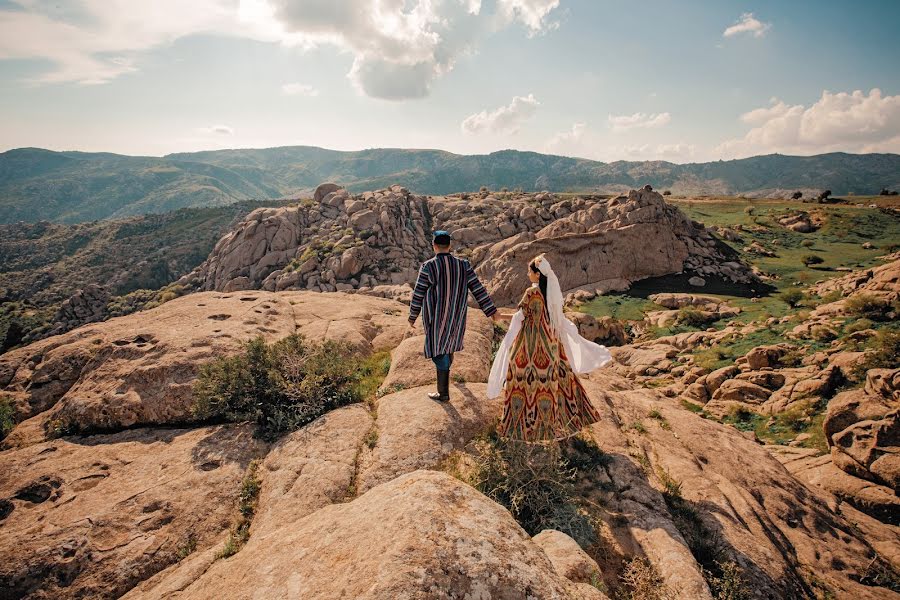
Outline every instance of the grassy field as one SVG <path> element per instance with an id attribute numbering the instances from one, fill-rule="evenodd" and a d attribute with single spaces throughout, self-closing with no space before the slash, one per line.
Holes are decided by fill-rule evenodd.
<path id="1" fill-rule="evenodd" d="M 742 242 L 725 242 L 740 254 L 743 260 L 756 266 L 772 278 L 767 282 L 774 288 L 769 293 L 754 298 L 736 290 L 730 291 L 712 282 L 707 287 L 686 289 L 678 278 L 662 278 L 637 283 L 626 293 L 601 296 L 583 306 L 581 310 L 595 316 L 609 315 L 624 320 L 641 320 L 645 311 L 662 309 L 646 298 L 652 292 L 688 291 L 714 296 L 725 300 L 744 311 L 734 320 L 748 322 L 771 316 L 780 317 L 796 311 L 779 297 L 779 293 L 794 287 L 804 288 L 818 281 L 842 275 L 845 271 L 874 266 L 882 262 L 879 257 L 900 247 L 900 217 L 883 209 L 900 205 L 896 196 L 854 197 L 862 206 L 851 204 L 826 205 L 806 204 L 797 201 L 748 199 L 729 197 L 667 199 L 693 219 L 709 226 L 730 227 L 740 226 Z M 796 233 L 778 224 L 778 219 L 799 210 L 808 212 L 822 222 L 820 229 L 811 233 Z M 754 241 L 776 256 L 765 256 L 743 251 Z M 822 263 L 806 265 L 803 259 L 808 256 L 816 256 L 822 259 Z M 872 249 L 863 248 L 866 243 L 872 244 Z M 880 208 L 869 208 L 874 201 Z"/>

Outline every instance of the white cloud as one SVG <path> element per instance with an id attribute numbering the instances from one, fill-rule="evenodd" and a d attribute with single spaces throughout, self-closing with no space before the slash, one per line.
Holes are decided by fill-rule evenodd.
<path id="1" fill-rule="evenodd" d="M 633 160 L 668 160 L 681 161 L 693 158 L 696 153 L 696 146 L 682 142 L 669 144 L 646 144 L 634 146 L 627 146 L 622 149 L 622 154 Z"/>
<path id="2" fill-rule="evenodd" d="M 498 0 L 498 7 L 502 15 L 511 20 L 519 20 L 529 28 L 532 33 L 537 33 L 549 28 L 556 28 L 558 23 L 545 21 L 549 14 L 560 5 L 560 0 Z"/>
<path id="3" fill-rule="evenodd" d="M 282 84 L 281 90 L 284 95 L 293 96 L 304 96 L 313 97 L 318 96 L 319 92 L 316 88 L 311 85 L 297 82 Z"/>
<path id="4" fill-rule="evenodd" d="M 586 123 L 578 122 L 573 124 L 569 130 L 554 135 L 545 145 L 545 150 L 549 152 L 560 152 L 564 155 L 571 156 L 573 152 L 577 152 L 580 145 L 585 136 L 587 129 Z"/>
<path id="5" fill-rule="evenodd" d="M 219 124 L 208 127 L 200 128 L 201 133 L 224 135 L 228 135 L 229 136 L 234 135 L 234 129 L 226 125 Z"/>
<path id="6" fill-rule="evenodd" d="M 560 0 L 497 0 L 494 14 L 486 15 L 481 0 L 190 0 L 154 0 L 148 3 L 131 0 L 74 0 L 62 10 L 43 0 L 11 0 L 17 7 L 0 11 L 0 59 L 44 59 L 53 66 L 37 79 L 44 83 L 74 82 L 84 84 L 104 83 L 139 68 L 140 54 L 195 33 L 215 33 L 304 48 L 329 45 L 351 54 L 354 62 L 347 76 L 358 89 L 370 96 L 391 100 L 427 96 L 435 80 L 449 72 L 460 58 L 472 53 L 480 40 L 496 29 L 518 20 L 532 33 L 551 27 L 547 19 Z"/>
<path id="7" fill-rule="evenodd" d="M 725 141 L 715 149 L 723 157 L 741 157 L 764 153 L 781 152 L 801 154 L 811 154 L 835 151 L 862 152 L 900 152 L 900 95 L 884 97 L 877 87 L 867 95 L 859 90 L 849 93 L 832 93 L 824 91 L 820 99 L 808 108 L 802 105 L 788 105 L 773 97 L 769 107 L 757 109 L 741 115 L 741 120 L 754 126 L 744 137 Z"/>
<path id="8" fill-rule="evenodd" d="M 619 116 L 609 115 L 608 120 L 613 131 L 624 131 L 637 128 L 656 128 L 664 126 L 671 121 L 671 116 L 669 112 L 651 114 L 647 114 L 639 112 L 631 115 L 621 115 Z"/>
<path id="9" fill-rule="evenodd" d="M 762 22 L 755 17 L 753 13 L 743 13 L 740 18 L 735 23 L 724 30 L 723 37 L 730 37 L 744 33 L 748 33 L 758 38 L 764 36 L 771 27 L 771 23 Z"/>
<path id="10" fill-rule="evenodd" d="M 461 124 L 462 130 L 467 133 L 477 134 L 486 132 L 504 134 L 513 134 L 517 132 L 522 123 L 533 115 L 540 103 L 534 97 L 532 93 L 526 97 L 515 96 L 509 105 L 503 106 L 489 112 L 485 110 L 467 117 Z"/>

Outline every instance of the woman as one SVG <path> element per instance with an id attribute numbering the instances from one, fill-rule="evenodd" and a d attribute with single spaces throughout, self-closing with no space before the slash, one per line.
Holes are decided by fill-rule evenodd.
<path id="1" fill-rule="evenodd" d="M 519 305 L 519 311 L 510 317 L 510 327 L 496 355 L 489 378 L 488 397 L 495 398 L 505 389 L 503 414 L 497 431 L 503 437 L 527 442 L 565 439 L 578 433 L 583 427 L 599 420 L 599 415 L 591 403 L 575 373 L 585 373 L 604 365 L 612 359 L 606 348 L 580 337 L 576 326 L 563 316 L 563 297 L 558 280 L 547 259 L 540 255 L 529 264 L 528 276 L 533 285 L 526 291 Z"/>

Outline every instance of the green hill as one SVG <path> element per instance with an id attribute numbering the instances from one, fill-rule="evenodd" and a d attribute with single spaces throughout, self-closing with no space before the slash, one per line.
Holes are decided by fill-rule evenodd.
<path id="1" fill-rule="evenodd" d="M 356 192 L 399 183 L 418 193 L 442 194 L 488 187 L 492 189 L 617 192 L 646 184 L 678 194 L 730 195 L 757 194 L 798 188 L 829 189 L 835 194 L 877 194 L 883 187 L 900 188 L 900 155 L 832 153 L 808 157 L 770 155 L 738 160 L 683 164 L 660 161 L 602 163 L 590 160 L 509 150 L 483 155 L 459 155 L 437 150 L 374 149 L 346 152 L 303 146 L 260 149 L 227 150 L 174 154 L 163 157 L 135 157 L 104 153 L 59 152 L 30 148 L 13 150 L 0 154 L 0 223 L 47 220 L 70 223 L 164 212 L 186 207 L 219 206 L 242 200 L 276 198 L 307 193 L 322 181 L 335 181 Z"/>

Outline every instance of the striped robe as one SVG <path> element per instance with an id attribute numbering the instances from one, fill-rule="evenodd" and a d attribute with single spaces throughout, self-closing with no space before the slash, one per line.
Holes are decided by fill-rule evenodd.
<path id="1" fill-rule="evenodd" d="M 448 253 L 439 253 L 421 266 L 410 305 L 410 321 L 415 320 L 421 312 L 426 335 L 424 352 L 427 358 L 462 350 L 466 325 L 468 292 L 471 291 L 483 312 L 490 318 L 497 310 L 490 297 L 467 260 L 458 258 Z"/>

